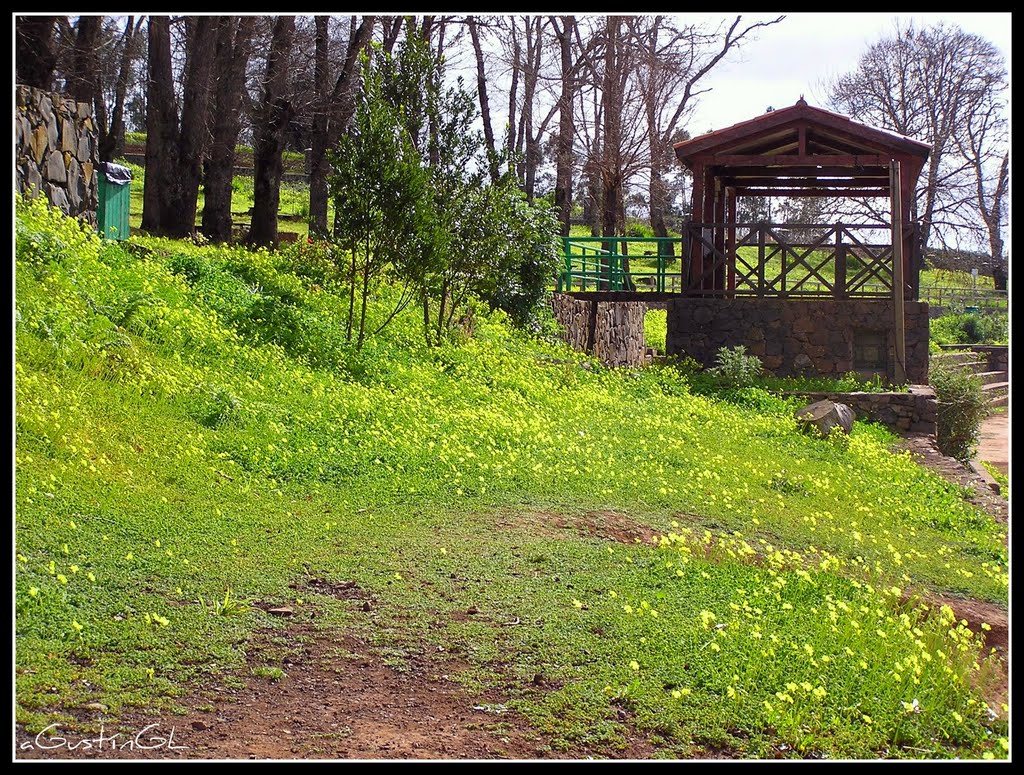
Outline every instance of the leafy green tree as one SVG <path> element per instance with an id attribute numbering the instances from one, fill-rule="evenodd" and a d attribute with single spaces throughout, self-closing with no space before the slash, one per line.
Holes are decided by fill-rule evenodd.
<path id="1" fill-rule="evenodd" d="M 388 275 L 405 286 L 395 313 L 415 297 L 422 309 L 425 341 L 432 346 L 441 343 L 473 297 L 480 297 L 493 307 L 505 309 L 517 325 L 529 324 L 556 266 L 555 236 L 558 228 L 549 207 L 529 204 L 518 189 L 507 159 L 505 175 L 492 183 L 484 138 L 474 126 L 478 117 L 474 95 L 465 88 L 461 78 L 450 84 L 445 77 L 445 61 L 432 52 L 427 41 L 412 29 L 392 55 L 377 46 L 368 53 L 362 67 L 364 80 L 352 133 L 340 143 L 334 157 L 335 235 L 347 248 L 350 261 L 349 339 L 354 325 L 358 331 L 357 346 L 364 340 L 365 298 L 374 279 Z M 357 315 L 357 293 L 361 300 Z"/>
<path id="2" fill-rule="evenodd" d="M 434 230 L 432 223 L 433 212 L 428 194 L 428 177 L 412 139 L 404 126 L 401 111 L 382 98 L 383 72 L 373 66 L 374 55 L 364 55 L 363 88 L 358 96 L 351 132 L 342 137 L 332 155 L 333 174 L 331 182 L 335 205 L 335 234 L 348 254 L 347 274 L 349 294 L 346 340 L 350 342 L 355 335 L 357 349 L 361 349 L 367 335 L 366 320 L 367 301 L 372 283 L 390 269 L 412 269 Z M 403 293 L 395 308 L 377 331 L 381 329 L 413 299 L 412 294 Z"/>

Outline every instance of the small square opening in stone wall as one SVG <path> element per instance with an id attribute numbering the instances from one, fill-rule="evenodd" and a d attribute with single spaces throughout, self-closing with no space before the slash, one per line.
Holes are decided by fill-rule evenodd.
<path id="1" fill-rule="evenodd" d="M 883 330 L 861 329 L 855 329 L 853 333 L 853 369 L 859 372 L 874 372 L 884 374 L 887 370 L 888 342 L 887 332 Z"/>

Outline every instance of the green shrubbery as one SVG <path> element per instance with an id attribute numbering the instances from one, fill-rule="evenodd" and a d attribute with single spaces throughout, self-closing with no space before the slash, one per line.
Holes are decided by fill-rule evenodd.
<path id="1" fill-rule="evenodd" d="M 939 363 L 932 366 L 929 376 L 930 383 L 935 390 L 938 403 L 937 430 L 937 445 L 942 452 L 963 462 L 970 461 L 977 449 L 980 426 L 988 410 L 982 390 L 982 382 L 978 376 L 953 365 Z"/>
<path id="2" fill-rule="evenodd" d="M 942 315 L 930 322 L 930 341 L 935 344 L 1006 344 L 1008 340 L 1008 315 L 1003 313 L 984 314 L 970 313 Z"/>
<path id="3" fill-rule="evenodd" d="M 753 386 L 756 381 L 763 373 L 763 365 L 757 356 L 747 354 L 745 346 L 739 345 L 733 348 L 723 347 L 717 351 L 715 361 L 716 365 L 708 370 L 724 388 L 740 388 Z"/>

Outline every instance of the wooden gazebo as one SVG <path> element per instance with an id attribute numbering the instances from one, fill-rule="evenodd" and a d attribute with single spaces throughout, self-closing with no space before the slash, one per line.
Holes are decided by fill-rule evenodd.
<path id="1" fill-rule="evenodd" d="M 787 283 L 786 275 L 766 282 L 764 276 L 765 241 L 781 241 L 778 228 L 741 229 L 737 238 L 737 198 L 744 196 L 791 197 L 889 197 L 895 215 L 889 225 L 894 236 L 884 253 L 864 245 L 854 228 L 836 224 L 824 225 L 816 243 L 825 249 L 845 243 L 854 245 L 859 254 L 860 277 L 847 277 L 843 250 L 834 251 L 835 277 L 820 278 L 828 287 L 827 295 L 838 299 L 862 293 L 871 277 L 879 278 L 884 266 L 887 284 L 894 289 L 897 278 L 901 278 L 906 299 L 916 299 L 921 256 L 911 212 L 916 182 L 931 147 L 925 143 L 854 121 L 848 117 L 808 105 L 802 97 L 793 106 L 763 113 L 759 117 L 674 145 L 676 156 L 693 174 L 692 207 L 686 249 L 689 260 L 687 290 L 691 295 L 732 297 L 736 295 L 777 296 L 799 295 L 810 286 L 800 281 Z M 760 260 L 737 265 L 738 247 L 752 247 L 760 242 Z M 801 269 L 816 275 L 814 268 L 805 262 Z M 813 244 L 796 253 L 805 257 Z"/>

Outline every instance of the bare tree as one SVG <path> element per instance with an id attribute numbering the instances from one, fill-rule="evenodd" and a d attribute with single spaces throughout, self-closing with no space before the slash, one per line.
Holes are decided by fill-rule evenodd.
<path id="1" fill-rule="evenodd" d="M 278 215 L 285 132 L 296 111 L 288 98 L 289 61 L 295 29 L 295 16 L 278 16 L 274 24 L 270 48 L 268 55 L 262 100 L 258 108 L 254 142 L 254 202 L 248 241 L 255 245 L 276 245 L 278 241 Z"/>
<path id="2" fill-rule="evenodd" d="M 245 73 L 252 49 L 255 21 L 255 16 L 236 17 L 222 16 L 217 19 L 217 36 L 214 57 L 216 74 L 213 89 L 214 109 L 211 114 L 210 146 L 204 161 L 202 230 L 205 236 L 213 241 L 224 242 L 231 240 L 233 224 L 231 210 L 233 169 L 235 164 L 236 146 L 241 124 L 242 93 L 245 85 Z"/>
<path id="3" fill-rule="evenodd" d="M 83 14 L 77 19 L 72 55 L 71 70 L 66 74 L 64 91 L 78 102 L 92 103 L 99 92 L 98 71 L 96 51 L 103 23 L 103 16 L 87 15 Z"/>
<path id="4" fill-rule="evenodd" d="M 354 111 L 359 53 L 371 42 L 376 16 L 363 16 L 357 27 L 353 17 L 343 63 L 334 85 L 330 89 L 328 16 L 315 16 L 316 29 L 315 46 L 315 99 L 310 156 L 310 229 L 313 234 L 323 236 L 327 234 L 328 187 L 327 182 L 329 167 L 326 150 L 334 147 L 342 133 L 346 131 Z"/>
<path id="5" fill-rule="evenodd" d="M 178 111 L 171 54 L 170 18 L 165 16 L 151 16 L 148 25 L 149 51 L 149 84 L 147 95 L 146 177 L 144 186 L 142 228 L 153 233 L 181 238 L 194 233 L 202 161 L 207 139 L 207 114 L 217 26 L 215 16 L 184 17 L 186 58 L 184 66 L 180 118 Z"/>
<path id="6" fill-rule="evenodd" d="M 919 180 L 912 213 L 920 223 L 922 245 L 926 247 L 935 239 L 944 245 L 961 232 L 974 210 L 975 190 L 971 180 L 971 165 L 959 151 L 957 136 L 972 121 L 973 95 L 985 90 L 991 76 L 1004 70 L 1002 58 L 992 44 L 955 26 L 940 24 L 923 28 L 897 26 L 894 34 L 871 45 L 852 72 L 839 76 L 828 84 L 830 105 L 861 121 L 930 143 L 932 150 Z"/>
<path id="7" fill-rule="evenodd" d="M 1007 290 L 1007 275 L 1004 253 L 1003 229 L 1006 222 L 1005 202 L 1009 184 L 1009 154 L 1007 149 L 1007 123 L 1003 113 L 1004 106 L 1000 98 L 1005 85 L 1002 73 L 995 73 L 987 88 L 976 94 L 970 118 L 962 127 L 957 137 L 958 150 L 970 167 L 974 185 L 974 201 L 989 248 L 991 259 L 991 270 L 996 290 Z"/>
<path id="8" fill-rule="evenodd" d="M 18 16 L 15 20 L 15 28 L 16 34 L 15 49 L 16 78 L 18 83 L 45 90 L 51 89 L 54 70 L 57 64 L 56 29 L 58 16 Z"/>
<path id="9" fill-rule="evenodd" d="M 476 66 L 478 99 L 481 112 L 481 118 L 488 158 L 488 168 L 492 182 L 497 182 L 500 176 L 497 150 L 491 116 L 484 57 L 478 23 L 475 16 L 470 15 L 466 19 L 466 24 L 469 30 L 473 47 Z"/>
<path id="10" fill-rule="evenodd" d="M 649 147 L 649 174 L 648 203 L 652 228 L 657 236 L 666 237 L 668 233 L 665 216 L 668 199 L 667 173 L 675 163 L 672 144 L 688 137 L 681 131 L 700 95 L 710 90 L 699 88 L 703 80 L 732 51 L 738 48 L 758 30 L 780 23 L 785 17 L 742 25 L 742 16 L 737 15 L 728 26 L 724 23 L 714 28 L 694 25 L 678 26 L 667 16 L 641 17 L 633 27 L 637 52 L 637 87 L 642 94 Z"/>
<path id="11" fill-rule="evenodd" d="M 562 236 L 569 236 L 572 205 L 572 190 L 574 129 L 574 106 L 577 89 L 575 78 L 572 46 L 574 35 L 578 34 L 575 18 L 569 14 L 560 18 L 550 17 L 550 23 L 559 46 L 560 84 L 560 91 L 558 103 L 559 123 L 556 156 L 556 178 L 554 202 L 559 216 Z"/>
<path id="12" fill-rule="evenodd" d="M 98 153 L 101 160 L 110 161 L 124 153 L 125 143 L 125 105 L 135 63 L 139 55 L 138 44 L 143 17 L 128 16 L 120 43 L 120 52 L 119 63 L 114 80 L 113 105 L 108 115 L 106 107 L 106 96 L 101 89 L 97 96 L 95 112 L 98 126 Z"/>

